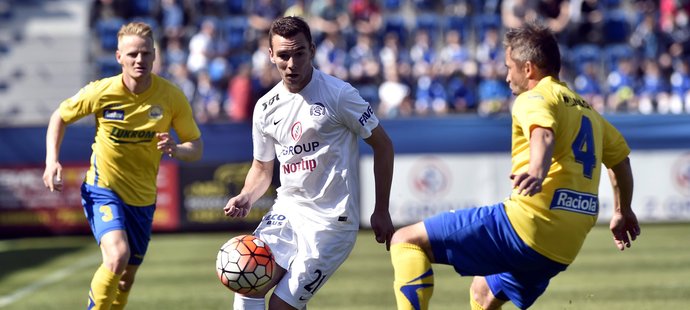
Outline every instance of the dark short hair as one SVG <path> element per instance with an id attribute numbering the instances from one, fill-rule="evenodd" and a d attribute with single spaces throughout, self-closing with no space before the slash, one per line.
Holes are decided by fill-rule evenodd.
<path id="1" fill-rule="evenodd" d="M 529 61 L 549 74 L 557 76 L 561 68 L 561 57 L 557 41 L 553 33 L 548 27 L 536 22 L 527 22 L 521 27 L 508 29 L 504 37 L 503 44 L 506 49 L 511 48 L 511 54 L 509 55 L 516 63 L 523 64 Z"/>
<path id="2" fill-rule="evenodd" d="M 270 28 L 269 33 L 269 45 L 272 49 L 272 39 L 274 35 L 278 35 L 285 38 L 291 38 L 299 34 L 299 33 L 303 33 L 310 44 L 312 43 L 312 37 L 311 33 L 310 28 L 306 22 L 302 18 L 294 16 L 288 16 L 279 18 L 273 22 Z"/>

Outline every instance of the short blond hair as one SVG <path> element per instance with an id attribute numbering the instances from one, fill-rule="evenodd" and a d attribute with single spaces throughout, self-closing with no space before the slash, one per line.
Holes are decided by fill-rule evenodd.
<path id="1" fill-rule="evenodd" d="M 136 35 L 145 38 L 150 39 L 153 43 L 153 31 L 150 25 L 143 22 L 130 22 L 130 23 L 123 25 L 118 32 L 117 36 L 119 42 L 123 36 L 130 35 Z"/>

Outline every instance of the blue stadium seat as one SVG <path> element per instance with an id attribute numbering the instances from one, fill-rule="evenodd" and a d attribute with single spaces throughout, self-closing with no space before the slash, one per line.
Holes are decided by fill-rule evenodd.
<path id="1" fill-rule="evenodd" d="M 232 17 L 225 18 L 222 23 L 222 33 L 226 40 L 231 50 L 242 49 L 248 44 L 247 39 L 247 33 L 249 28 L 248 19 L 243 16 L 230 16 Z"/>
<path id="2" fill-rule="evenodd" d="M 626 42 L 631 32 L 632 25 L 629 22 L 627 13 L 621 9 L 614 9 L 616 10 L 604 11 L 603 22 L 604 38 L 604 42 L 611 43 L 621 43 Z"/>
<path id="3" fill-rule="evenodd" d="M 384 10 L 391 11 L 398 11 L 401 7 L 401 0 L 382 0 L 382 8 L 383 6 Z"/>
<path id="4" fill-rule="evenodd" d="M 473 22 L 473 28 L 475 32 L 475 38 L 476 42 L 482 41 L 487 30 L 491 28 L 498 29 L 500 30 L 502 26 L 502 23 L 500 15 L 494 14 L 481 14 L 474 16 Z"/>
<path id="5" fill-rule="evenodd" d="M 472 39 L 470 36 L 472 32 L 472 27 L 468 17 L 466 16 L 450 15 L 442 17 L 444 18 L 443 31 L 444 33 L 450 30 L 455 30 L 461 34 L 463 42 L 467 42 Z"/>
<path id="6" fill-rule="evenodd" d="M 585 63 L 590 62 L 600 62 L 602 55 L 602 51 L 600 47 L 596 45 L 592 44 L 582 44 L 574 47 L 570 52 L 570 57 L 568 57 L 570 64 L 576 69 L 578 73 L 582 72 L 583 67 Z"/>
<path id="7" fill-rule="evenodd" d="M 228 0 L 226 1 L 228 13 L 231 15 L 244 15 L 246 14 L 248 10 L 247 5 L 248 1 L 242 0 Z"/>
<path id="8" fill-rule="evenodd" d="M 429 35 L 431 42 L 436 42 L 440 33 L 442 27 L 441 26 L 442 17 L 435 13 L 421 13 L 416 16 L 416 29 L 419 30 L 419 29 L 426 30 Z"/>
<path id="9" fill-rule="evenodd" d="M 155 5 L 154 0 L 137 0 L 133 1 L 129 1 L 130 5 L 131 5 L 132 15 L 135 16 L 152 16 L 154 12 Z"/>
<path id="10" fill-rule="evenodd" d="M 115 51 L 117 48 L 118 39 L 117 41 L 117 34 L 120 28 L 125 24 L 125 20 L 121 18 L 117 17 L 111 17 L 113 18 L 98 20 L 96 23 L 96 34 L 100 43 L 101 48 L 106 51 Z"/>
<path id="11" fill-rule="evenodd" d="M 103 56 L 96 59 L 96 67 L 97 71 L 96 73 L 97 79 L 99 79 L 114 76 L 122 72 L 121 65 L 117 61 L 113 55 Z"/>
<path id="12" fill-rule="evenodd" d="M 632 59 L 635 55 L 633 48 L 627 44 L 613 44 L 604 47 L 603 50 L 605 65 L 604 63 L 605 67 L 609 72 L 617 67 L 617 62 L 621 59 Z"/>
<path id="13" fill-rule="evenodd" d="M 399 15 L 389 14 L 384 15 L 383 27 L 383 34 L 381 38 L 382 40 L 387 33 L 395 33 L 398 35 L 400 43 L 403 47 L 407 44 L 408 36 L 408 30 L 403 17 Z"/>

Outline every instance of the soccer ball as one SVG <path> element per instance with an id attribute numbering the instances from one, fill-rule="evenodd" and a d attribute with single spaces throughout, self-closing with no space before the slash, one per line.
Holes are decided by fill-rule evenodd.
<path id="1" fill-rule="evenodd" d="M 217 255 L 216 264 L 217 275 L 224 286 L 237 293 L 244 294 L 255 292 L 270 282 L 275 266 L 275 260 L 268 245 L 261 240 L 251 235 L 241 235 L 232 238 L 222 245 Z"/>

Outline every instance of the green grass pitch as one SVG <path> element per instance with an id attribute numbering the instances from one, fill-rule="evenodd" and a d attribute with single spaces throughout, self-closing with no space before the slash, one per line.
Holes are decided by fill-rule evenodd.
<path id="1" fill-rule="evenodd" d="M 607 228 L 599 225 L 594 228 L 577 260 L 569 269 L 555 278 L 546 292 L 531 309 L 684 309 L 690 306 L 690 224 L 649 225 L 642 226 L 642 235 L 632 248 L 620 253 L 614 246 Z M 0 240 L 0 310 L 31 309 L 84 309 L 90 279 L 100 259 L 100 254 L 90 236 L 64 237 Z M 154 234 L 146 260 L 139 272 L 129 303 L 129 309 L 232 309 L 232 297 L 231 291 L 222 286 L 215 275 L 215 259 L 218 248 L 228 239 L 243 232 L 220 233 Z M 393 273 L 388 254 L 383 246 L 376 243 L 371 231 L 361 231 L 354 251 L 346 262 L 316 295 L 309 305 L 309 309 L 395 309 L 395 303 L 391 286 Z M 436 286 L 430 309 L 468 309 L 468 290 L 471 278 L 460 278 L 450 267 L 435 265 Z M 502 309 L 516 309 L 511 303 Z"/>

